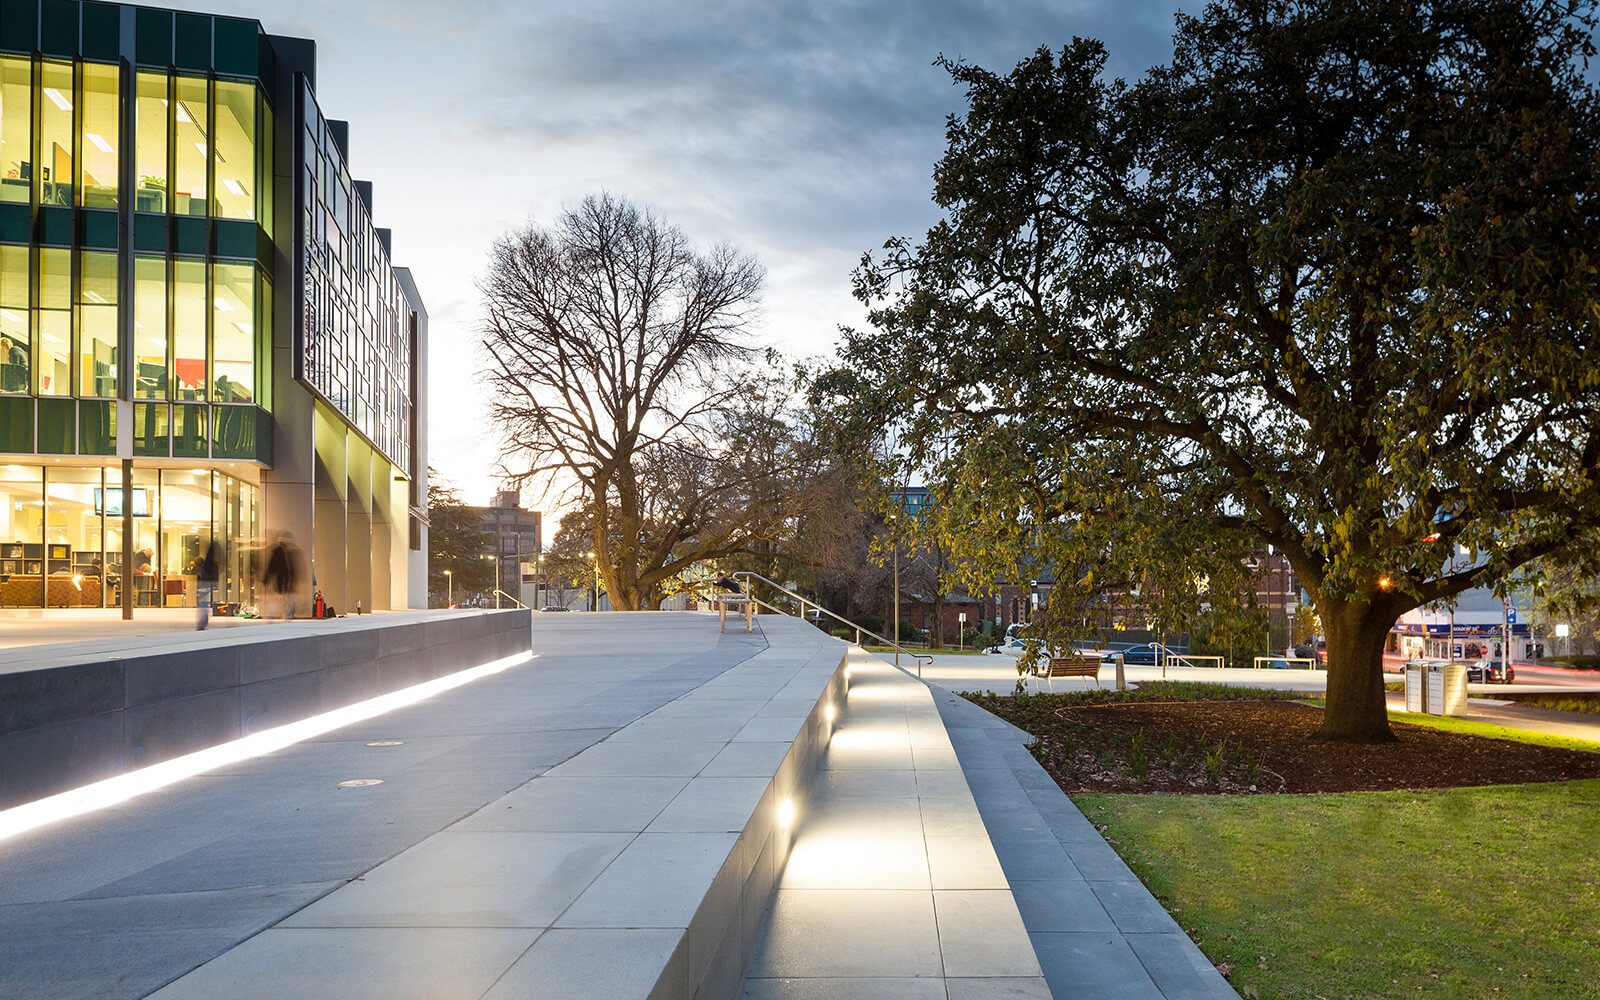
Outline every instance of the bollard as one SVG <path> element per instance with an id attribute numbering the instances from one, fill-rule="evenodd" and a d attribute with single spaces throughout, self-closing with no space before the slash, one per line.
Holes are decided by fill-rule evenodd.
<path id="1" fill-rule="evenodd" d="M 1125 660 L 1124 655 L 1119 653 L 1115 655 L 1115 685 L 1117 690 L 1121 691 L 1126 690 L 1125 665 Z"/>

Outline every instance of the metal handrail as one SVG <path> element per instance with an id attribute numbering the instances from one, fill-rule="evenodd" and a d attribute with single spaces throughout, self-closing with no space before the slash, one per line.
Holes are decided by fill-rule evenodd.
<path id="1" fill-rule="evenodd" d="M 526 609 L 529 607 L 516 598 L 500 589 L 497 588 L 492 591 L 493 595 L 504 598 L 510 601 L 519 609 Z"/>
<path id="2" fill-rule="evenodd" d="M 876 640 L 879 644 L 889 646 L 897 652 L 910 656 L 916 661 L 917 676 L 921 678 L 924 659 L 931 664 L 933 657 L 929 654 L 917 652 L 857 624 L 806 598 L 771 579 L 753 571 L 738 571 L 732 574 L 733 578 L 745 577 L 759 580 L 798 602 L 800 606 L 798 617 L 805 621 L 805 611 L 810 607 L 836 620 L 855 631 L 855 644 L 860 646 L 863 635 Z M 751 599 L 777 613 L 784 614 L 788 613 L 760 601 L 750 594 Z"/>

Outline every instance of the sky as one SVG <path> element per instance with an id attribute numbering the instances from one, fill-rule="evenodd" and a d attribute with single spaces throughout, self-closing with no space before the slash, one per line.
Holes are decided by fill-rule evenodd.
<path id="1" fill-rule="evenodd" d="M 485 503 L 496 486 L 499 449 L 473 375 L 481 366 L 477 285 L 494 238 L 528 223 L 544 225 L 588 194 L 608 191 L 634 199 L 680 226 L 696 244 L 729 241 L 763 261 L 768 274 L 758 338 L 794 357 L 827 356 L 842 325 L 860 324 L 863 310 L 850 294 L 850 273 L 862 254 L 894 235 L 920 235 L 938 217 L 930 199 L 932 167 L 942 150 L 945 117 L 961 108 L 961 92 L 933 62 L 941 54 L 1004 71 L 1042 44 L 1056 49 L 1076 35 L 1102 39 L 1110 50 L 1112 73 L 1132 77 L 1170 56 L 1174 9 L 1199 6 L 1154 0 L 900 0 L 868 3 L 753 0 L 669 4 L 639 0 L 555 3 L 490 0 L 180 0 L 171 6 L 257 18 L 270 33 L 311 37 L 318 45 L 317 97 L 326 116 L 349 120 L 351 174 L 375 183 L 373 222 L 393 231 L 393 263 L 411 268 L 430 315 L 430 462 L 473 503 Z"/>

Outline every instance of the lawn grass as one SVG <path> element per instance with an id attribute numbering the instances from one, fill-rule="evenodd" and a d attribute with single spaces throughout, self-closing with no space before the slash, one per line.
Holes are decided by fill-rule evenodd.
<path id="1" fill-rule="evenodd" d="M 1600 780 L 1411 792 L 1367 792 L 1286 796 L 1171 796 L 1082 793 L 1073 797 L 1212 960 L 1232 965 L 1231 983 L 1247 998 L 1507 997 L 1546 998 L 1600 997 L 1600 840 L 1592 833 L 1600 805 Z"/>
<path id="2" fill-rule="evenodd" d="M 1600 698 L 1588 697 L 1572 697 L 1550 694 L 1541 694 L 1530 696 L 1519 697 L 1513 700 L 1518 705 L 1540 708 L 1549 710 L 1571 712 L 1585 714 L 1600 714 Z"/>

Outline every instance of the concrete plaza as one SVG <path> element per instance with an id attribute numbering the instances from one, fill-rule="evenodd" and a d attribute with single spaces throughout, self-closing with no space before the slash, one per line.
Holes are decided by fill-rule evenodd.
<path id="1" fill-rule="evenodd" d="M 737 997 L 1224 997 L 1232 992 L 1082 816 L 1030 760 L 1017 731 L 944 691 L 794 619 L 761 615 L 756 631 L 719 634 L 714 616 L 686 613 L 533 616 L 533 656 L 434 696 L 0 842 L 0 995 L 36 997 Z M 173 633 L 139 640 L 157 646 L 244 638 Z"/>

